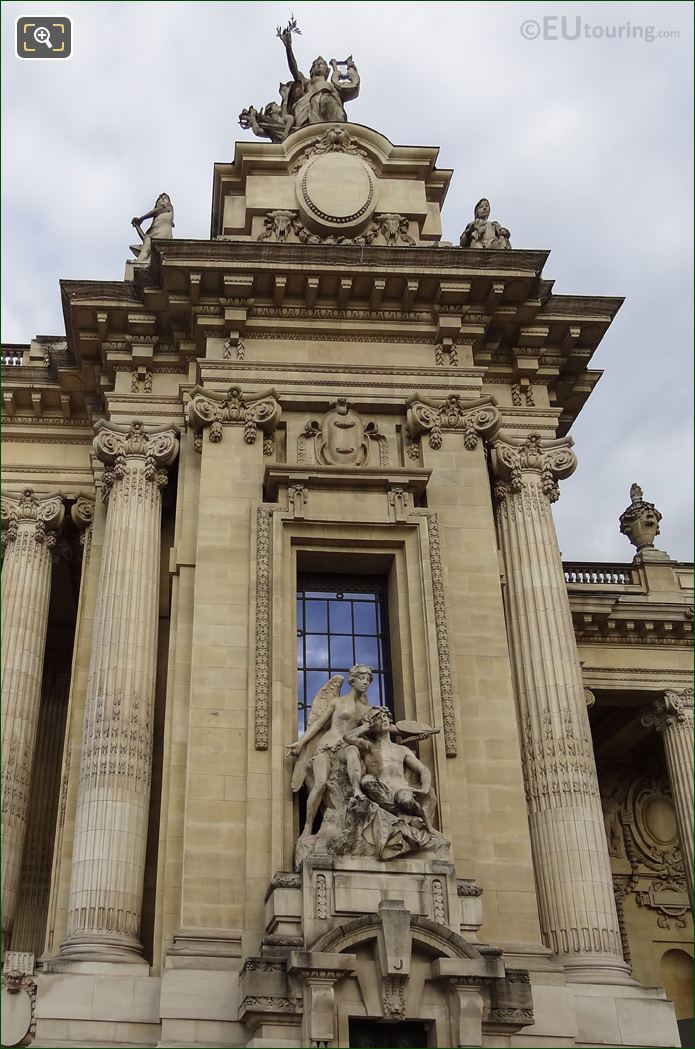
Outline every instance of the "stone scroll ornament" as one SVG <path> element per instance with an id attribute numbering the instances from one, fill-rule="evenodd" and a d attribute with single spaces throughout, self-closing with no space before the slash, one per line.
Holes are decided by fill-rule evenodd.
<path id="1" fill-rule="evenodd" d="M 356 664 L 348 673 L 349 692 L 341 694 L 344 678 L 337 674 L 319 690 L 312 703 L 306 732 L 288 748 L 295 761 L 292 777 L 293 792 L 305 785 L 308 791 L 305 826 L 294 851 L 297 866 L 309 855 L 364 856 L 385 860 L 416 853 L 429 858 L 446 856 L 449 842 L 431 825 L 437 802 L 431 783 L 431 773 L 417 755 L 414 744 L 435 734 L 440 730 L 412 721 L 392 722 L 388 708 L 370 706 L 366 693 L 374 675 L 370 667 Z"/>
<path id="2" fill-rule="evenodd" d="M 293 132 L 309 125 L 325 123 L 342 123 L 348 119 L 343 104 L 358 97 L 360 87 L 360 77 L 351 55 L 342 62 L 332 58 L 329 65 L 321 55 L 314 60 L 307 76 L 300 71 L 292 47 L 292 34 L 302 35 L 295 18 L 291 18 L 287 26 L 277 28 L 277 35 L 284 45 L 292 80 L 280 84 L 280 102 L 272 101 L 262 108 L 248 107 L 238 117 L 242 128 L 252 130 L 257 136 L 267 138 L 274 142 L 282 142 Z"/>
<path id="3" fill-rule="evenodd" d="M 197 385 L 192 392 L 187 412 L 187 421 L 195 435 L 195 451 L 202 452 L 202 431 L 208 427 L 210 443 L 219 443 L 223 438 L 223 424 L 239 425 L 244 427 L 244 439 L 247 444 L 255 444 L 258 429 L 265 433 L 264 452 L 272 451 L 274 433 L 282 413 L 275 391 L 271 389 L 263 393 L 246 395 L 237 387 L 232 387 L 225 393 L 205 390 Z"/>
<path id="4" fill-rule="evenodd" d="M 465 448 L 474 451 L 480 438 L 492 438 L 498 431 L 501 419 L 499 411 L 493 398 L 488 396 L 468 401 L 464 399 L 458 394 L 451 394 L 444 400 L 437 400 L 418 395 L 408 400 L 406 426 L 408 434 L 412 440 L 427 432 L 430 447 L 436 450 L 442 446 L 444 431 L 463 431 Z"/>

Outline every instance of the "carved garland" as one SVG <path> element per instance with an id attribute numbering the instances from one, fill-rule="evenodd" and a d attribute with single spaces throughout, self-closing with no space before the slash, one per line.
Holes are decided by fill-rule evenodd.
<path id="1" fill-rule="evenodd" d="M 454 757 L 457 753 L 456 728 L 447 626 L 444 579 L 442 565 L 438 519 L 436 514 L 427 514 L 430 560 L 431 567 L 435 621 L 441 693 L 443 727 L 446 757 Z"/>
<path id="2" fill-rule="evenodd" d="M 267 507 L 259 506 L 257 510 L 256 592 L 256 680 L 255 703 L 255 750 L 267 750 L 269 742 L 270 687 L 271 585 L 271 544 L 270 540 L 272 513 Z"/>
<path id="3" fill-rule="evenodd" d="M 479 437 L 492 438 L 499 429 L 501 417 L 494 398 L 488 396 L 467 402 L 458 394 L 451 394 L 443 402 L 418 395 L 408 400 L 406 427 L 412 441 L 425 432 L 429 433 L 429 446 L 435 450 L 441 448 L 443 441 L 443 431 L 462 431 L 464 435 L 464 445 L 469 451 L 476 448 Z"/>
<path id="4" fill-rule="evenodd" d="M 202 431 L 209 427 L 209 441 L 216 444 L 222 440 L 224 424 L 240 425 L 244 427 L 244 439 L 247 444 L 255 444 L 258 429 L 265 433 L 264 454 L 271 454 L 274 449 L 273 435 L 281 416 L 281 408 L 274 390 L 247 398 L 238 387 L 232 387 L 225 393 L 204 390 L 199 385 L 193 389 L 187 411 L 187 420 L 195 435 L 195 451 L 202 452 Z"/>

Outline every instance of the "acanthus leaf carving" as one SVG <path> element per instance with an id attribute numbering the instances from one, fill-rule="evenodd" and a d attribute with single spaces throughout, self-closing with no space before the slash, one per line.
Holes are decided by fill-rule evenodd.
<path id="1" fill-rule="evenodd" d="M 430 447 L 436 450 L 442 446 L 444 431 L 462 431 L 464 435 L 464 445 L 469 450 L 475 449 L 479 438 L 492 439 L 499 429 L 501 417 L 494 398 L 488 396 L 468 401 L 457 394 L 450 394 L 445 400 L 436 400 L 418 394 L 408 401 L 406 428 L 411 439 L 415 439 L 424 433 L 428 433 Z"/>
<path id="2" fill-rule="evenodd" d="M 527 486 L 527 479 L 533 481 L 531 487 L 535 491 L 537 487 L 549 502 L 555 502 L 559 497 L 559 488 L 557 482 L 570 476 L 576 468 L 577 460 L 572 448 L 573 442 L 571 437 L 549 440 L 545 440 L 537 433 L 532 433 L 523 439 L 498 439 L 493 442 L 491 458 L 493 473 L 497 481 L 494 488 L 495 497 L 501 502 L 510 494 L 520 494 Z"/>
<path id="3" fill-rule="evenodd" d="M 59 494 L 37 495 L 32 488 L 26 488 L 15 494 L 8 492 L 3 493 L 0 520 L 3 533 L 3 544 L 16 542 L 21 530 L 27 540 L 31 537 L 36 543 L 50 547 L 56 543 L 56 533 L 62 524 L 65 510 L 62 498 Z M 23 551 L 28 557 L 32 557 L 33 547 L 25 543 Z"/>
<path id="4" fill-rule="evenodd" d="M 258 430 L 262 431 L 267 439 L 271 439 L 281 417 L 282 411 L 275 391 L 271 389 L 263 393 L 247 396 L 237 387 L 232 387 L 225 393 L 205 390 L 197 385 L 192 392 L 187 409 L 187 421 L 195 435 L 195 451 L 202 451 L 202 431 L 209 427 L 209 440 L 213 443 L 221 442 L 223 433 L 223 424 L 241 425 L 244 429 L 244 439 L 247 444 L 255 444 Z M 266 451 L 264 443 L 264 452 L 272 455 L 273 447 Z"/>

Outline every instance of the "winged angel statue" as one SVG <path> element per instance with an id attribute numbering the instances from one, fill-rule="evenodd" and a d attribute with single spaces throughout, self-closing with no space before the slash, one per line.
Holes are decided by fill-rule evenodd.
<path id="1" fill-rule="evenodd" d="M 388 708 L 370 706 L 366 694 L 374 675 L 370 666 L 355 664 L 348 674 L 349 692 L 342 696 L 343 675 L 333 676 L 313 699 L 306 733 L 288 748 L 295 761 L 292 778 L 292 791 L 297 792 L 305 784 L 308 791 L 305 824 L 296 848 L 296 863 L 311 854 L 366 855 L 386 860 L 415 851 L 431 857 L 445 854 L 449 843 L 431 824 L 437 801 L 431 786 L 431 774 L 415 753 L 414 744 L 440 731 L 414 721 L 400 721 L 394 725 Z M 313 833 L 318 814 L 322 814 L 319 829 Z"/>

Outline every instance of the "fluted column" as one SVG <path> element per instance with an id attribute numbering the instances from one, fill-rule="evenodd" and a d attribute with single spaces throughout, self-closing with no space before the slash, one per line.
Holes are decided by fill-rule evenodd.
<path id="1" fill-rule="evenodd" d="M 51 548 L 56 542 L 55 532 L 65 515 L 60 496 L 36 496 L 30 488 L 17 496 L 5 495 L 2 501 L 2 521 L 6 546 L 2 580 L 2 933 L 3 953 L 10 946 L 26 834 L 32 767 L 38 722 L 51 581 Z"/>
<path id="2" fill-rule="evenodd" d="M 495 441 L 492 452 L 499 537 L 506 573 L 505 603 L 517 702 L 524 777 L 542 933 L 546 945 L 560 957 L 571 979 L 586 980 L 626 980 L 599 790 L 581 672 L 565 580 L 550 504 L 558 498 L 557 480 L 569 476 L 577 466 L 570 439 L 545 441 L 533 433 L 526 440 Z"/>
<path id="3" fill-rule="evenodd" d="M 140 421 L 127 426 L 100 421 L 96 424 L 95 453 L 106 465 L 103 493 L 108 505 L 87 691 L 71 877 L 67 940 L 61 945 L 61 953 L 70 957 L 137 960 L 142 950 L 139 938 L 149 802 L 158 617 L 158 599 L 161 535 L 161 490 L 167 482 L 167 469 L 179 451 L 176 428 L 145 429 Z"/>
<path id="4" fill-rule="evenodd" d="M 667 691 L 653 703 L 651 710 L 642 717 L 642 723 L 648 727 L 653 726 L 662 734 L 669 777 L 679 831 L 687 886 L 692 907 L 693 901 L 693 866 L 694 862 L 693 815 L 695 805 L 694 788 L 694 721 L 693 716 L 694 694 L 692 687 L 679 691 Z"/>

